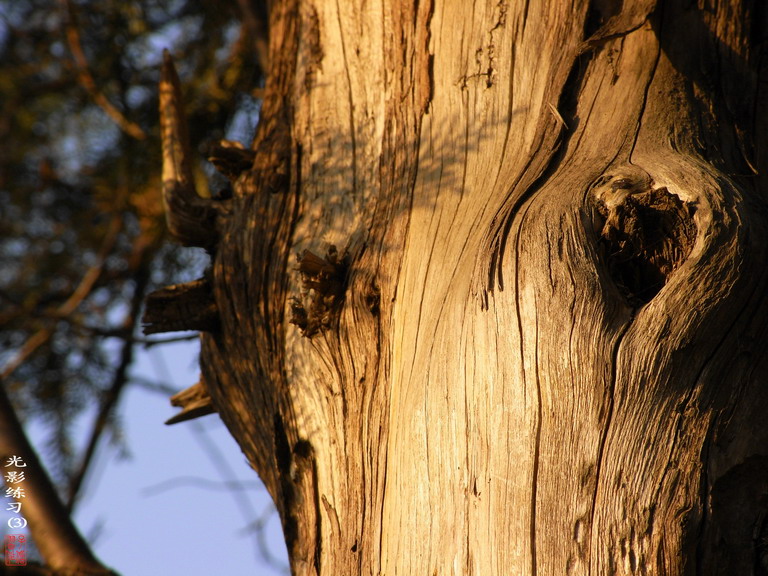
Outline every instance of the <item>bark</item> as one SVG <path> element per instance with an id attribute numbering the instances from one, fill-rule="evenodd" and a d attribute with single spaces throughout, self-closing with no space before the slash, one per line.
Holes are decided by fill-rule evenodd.
<path id="1" fill-rule="evenodd" d="M 253 166 L 235 179 L 231 210 L 221 216 L 210 278 L 220 323 L 202 338 L 202 372 L 213 404 L 269 489 L 280 511 L 294 574 L 768 574 L 768 406 L 766 225 L 765 78 L 763 55 L 765 11 L 759 2 L 624 1 L 492 2 L 332 2 L 291 0 L 271 6 L 270 66 Z"/>

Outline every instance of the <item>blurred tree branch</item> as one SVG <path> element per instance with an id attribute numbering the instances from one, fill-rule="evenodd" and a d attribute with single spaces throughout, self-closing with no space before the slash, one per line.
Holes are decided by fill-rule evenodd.
<path id="1" fill-rule="evenodd" d="M 90 71 L 87 59 L 82 49 L 75 10 L 71 0 L 59 0 L 66 15 L 64 20 L 65 33 L 69 47 L 75 63 L 78 79 L 81 85 L 93 99 L 96 104 L 113 120 L 118 127 L 130 136 L 138 140 L 144 140 L 146 136 L 145 132 L 135 123 L 127 119 L 124 114 L 115 107 L 98 87 Z"/>
<path id="2" fill-rule="evenodd" d="M 112 217 L 110 226 L 102 244 L 97 262 L 87 270 L 77 287 L 68 299 L 56 309 L 55 314 L 56 318 L 65 318 L 72 314 L 76 309 L 90 293 L 102 272 L 106 259 L 111 252 L 114 246 L 122 226 L 122 219 L 119 214 Z M 14 358 L 5 366 L 0 376 L 0 381 L 4 381 L 43 344 L 48 341 L 53 333 L 54 328 L 49 324 L 39 330 L 28 339 L 21 347 Z"/>
<path id="3" fill-rule="evenodd" d="M 84 480 L 93 458 L 100 439 L 119 400 L 122 391 L 128 379 L 128 370 L 133 360 L 134 352 L 134 343 L 129 339 L 125 339 L 122 344 L 119 364 L 114 374 L 112 383 L 102 398 L 99 412 L 92 428 L 89 440 L 79 467 L 70 482 L 67 506 L 69 512 L 73 509 Z M 135 278 L 135 286 L 130 308 L 124 319 L 123 324 L 126 333 L 133 335 L 148 286 L 151 254 L 145 254 L 141 260 Z"/>

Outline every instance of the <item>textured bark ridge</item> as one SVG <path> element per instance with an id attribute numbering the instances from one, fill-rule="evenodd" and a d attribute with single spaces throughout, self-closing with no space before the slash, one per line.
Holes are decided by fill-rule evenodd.
<path id="1" fill-rule="evenodd" d="M 768 221 L 766 203 L 768 156 L 757 135 L 767 132 L 764 53 L 765 13 L 748 3 L 629 0 L 622 2 L 329 2 L 274 2 L 270 18 L 270 72 L 253 154 L 218 150 L 223 172 L 232 171 L 233 196 L 216 215 L 210 294 L 218 317 L 217 328 L 202 335 L 202 372 L 209 399 L 267 486 L 281 514 L 294 575 L 493 574 L 765 574 L 768 414 Z"/>

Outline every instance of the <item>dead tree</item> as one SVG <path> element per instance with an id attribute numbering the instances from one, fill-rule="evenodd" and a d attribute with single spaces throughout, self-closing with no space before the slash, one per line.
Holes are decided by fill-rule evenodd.
<path id="1" fill-rule="evenodd" d="M 166 188 L 171 228 L 183 243 L 205 245 L 212 253 L 212 268 L 203 283 L 160 296 L 181 299 L 168 310 L 200 310 L 165 320 L 202 329 L 202 377 L 211 401 L 277 502 L 295 575 L 604 574 L 768 574 L 768 310 L 765 51 L 766 11 L 760 2 L 678 0 L 466 2 L 461 0 L 342 2 L 288 0 L 271 4 L 270 65 L 260 125 L 252 149 L 221 160 L 234 185 L 231 201 L 197 198 L 172 147 L 184 140 L 178 92 L 166 90 Z"/>

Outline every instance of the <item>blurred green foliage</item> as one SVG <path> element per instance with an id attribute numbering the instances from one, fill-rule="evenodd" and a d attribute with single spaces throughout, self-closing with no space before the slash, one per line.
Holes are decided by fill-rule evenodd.
<path id="1" fill-rule="evenodd" d="M 140 345 L 139 306 L 149 289 L 190 278 L 191 258 L 166 242 L 160 194 L 160 149 L 157 104 L 157 84 L 163 47 L 172 50 L 184 87 L 192 144 L 203 148 L 207 140 L 227 137 L 249 145 L 258 112 L 258 89 L 263 75 L 256 56 L 253 26 L 242 25 L 261 9 L 258 3 L 143 0 L 0 0 L 0 373 L 23 421 L 37 420 L 48 429 L 47 460 L 54 464 L 53 474 L 62 487 L 77 471 L 81 455 L 73 448 L 71 423 L 85 410 L 99 410 L 107 396 L 129 380 L 130 347 Z M 200 162 L 214 190 L 223 184 Z M 115 433 L 114 409 L 108 422 Z"/>

